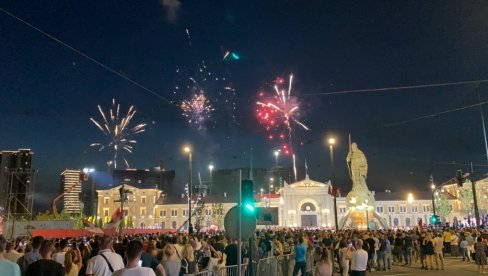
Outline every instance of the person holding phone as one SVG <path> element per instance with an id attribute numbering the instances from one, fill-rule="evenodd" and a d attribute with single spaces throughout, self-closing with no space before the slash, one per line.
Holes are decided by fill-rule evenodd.
<path id="1" fill-rule="evenodd" d="M 359 239 L 356 239 L 354 243 L 355 247 L 351 245 L 349 246 L 347 251 L 346 254 L 346 259 L 350 260 L 351 262 L 351 267 L 350 265 L 351 271 L 351 276 L 362 276 L 366 275 L 367 264 L 368 260 L 368 254 L 363 248 L 363 240 Z"/>

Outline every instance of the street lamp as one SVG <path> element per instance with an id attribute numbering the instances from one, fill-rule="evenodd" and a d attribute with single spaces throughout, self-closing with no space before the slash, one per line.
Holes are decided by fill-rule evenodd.
<path id="1" fill-rule="evenodd" d="M 334 168 L 334 153 L 333 155 L 334 146 L 336 142 L 335 138 L 331 137 L 328 140 L 329 147 L 330 151 L 330 160 L 331 168 L 330 166 L 331 172 L 331 184 L 333 188 L 332 191 L 333 191 L 334 215 L 335 222 L 335 226 L 336 232 L 338 229 L 338 225 L 337 206 L 337 199 L 336 201 L 337 194 L 337 190 L 334 185 L 335 185 Z"/>
<path id="2" fill-rule="evenodd" d="M 188 205 L 189 212 L 188 215 L 188 230 L 190 234 L 193 233 L 193 229 L 191 221 L 192 213 L 191 209 L 192 199 L 192 188 L 193 184 L 192 179 L 192 151 L 191 146 L 188 145 L 184 146 L 183 150 L 189 157 L 189 186 Z"/>
<path id="3" fill-rule="evenodd" d="M 280 154 L 281 150 L 276 150 L 274 151 L 275 161 L 275 165 L 277 169 L 278 167 L 278 158 Z"/>
<path id="4" fill-rule="evenodd" d="M 434 185 L 433 181 L 431 181 L 432 198 L 433 214 L 435 217 L 436 215 L 436 209 L 434 196 L 436 188 L 435 183 Z"/>
<path id="5" fill-rule="evenodd" d="M 95 216 L 96 215 L 95 196 L 95 178 L 93 174 L 91 177 L 92 180 L 91 185 L 90 207 L 91 207 L 90 214 L 91 216 Z M 84 168 L 83 171 L 88 177 L 90 177 L 90 173 L 91 174 L 96 171 L 95 170 L 94 168 Z"/>
<path id="6" fill-rule="evenodd" d="M 273 187 L 273 183 L 274 179 L 275 178 L 271 177 L 270 176 L 269 181 L 268 193 L 271 194 L 271 190 Z"/>

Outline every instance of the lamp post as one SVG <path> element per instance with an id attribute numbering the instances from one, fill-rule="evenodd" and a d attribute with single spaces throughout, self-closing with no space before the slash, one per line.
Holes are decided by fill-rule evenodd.
<path id="1" fill-rule="evenodd" d="M 210 193 L 211 187 L 213 183 L 213 175 L 212 173 L 215 167 L 214 166 L 212 162 L 211 162 L 208 167 L 210 176 L 210 184 L 208 190 L 209 195 Z"/>
<path id="2" fill-rule="evenodd" d="M 268 194 L 271 194 L 271 191 L 273 187 L 273 183 L 274 179 L 275 178 L 271 177 L 270 176 L 269 181 Z"/>
<path id="3" fill-rule="evenodd" d="M 414 217 L 413 210 L 413 206 L 414 198 L 412 193 L 409 193 L 407 197 L 407 201 L 410 205 L 410 209 L 412 213 L 412 218 L 411 227 L 413 227 Z"/>
<path id="4" fill-rule="evenodd" d="M 275 161 L 275 167 L 278 168 L 278 160 L 281 150 L 276 150 L 274 151 Z"/>
<path id="5" fill-rule="evenodd" d="M 91 207 L 90 214 L 91 216 L 95 216 L 96 215 L 95 196 L 95 179 L 94 175 L 91 175 L 91 187 L 90 206 Z M 94 168 L 84 168 L 83 171 L 86 175 L 87 174 L 89 178 L 91 173 L 92 174 L 95 170 Z"/>
<path id="6" fill-rule="evenodd" d="M 336 201 L 337 193 L 337 189 L 335 188 L 334 165 L 334 156 L 333 152 L 335 143 L 336 142 L 335 138 L 332 137 L 328 139 L 329 148 L 330 152 L 331 174 L 331 184 L 333 188 L 332 190 L 333 194 L 334 214 L 335 226 L 336 232 L 338 229 L 338 225 L 337 206 L 337 199 Z"/>
<path id="7" fill-rule="evenodd" d="M 434 195 L 436 187 L 434 183 L 432 177 L 431 180 L 431 187 L 430 185 L 432 192 L 432 201 L 433 211 L 433 215 L 436 216 L 436 209 Z"/>
<path id="8" fill-rule="evenodd" d="M 189 196 L 188 203 L 188 210 L 189 208 L 188 217 L 188 230 L 190 234 L 193 233 L 193 229 L 191 221 L 192 213 L 191 208 L 192 210 L 192 185 L 193 187 L 192 178 L 192 150 L 190 146 L 186 146 L 184 147 L 184 151 L 189 157 L 189 193 L 188 198 Z"/>

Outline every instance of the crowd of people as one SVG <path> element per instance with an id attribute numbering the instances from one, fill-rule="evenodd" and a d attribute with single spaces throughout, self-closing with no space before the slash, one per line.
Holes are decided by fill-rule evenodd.
<path id="1" fill-rule="evenodd" d="M 289 273 L 279 272 L 284 275 L 304 275 L 311 273 L 321 276 L 328 276 L 336 273 L 340 275 L 365 275 L 366 272 L 391 270 L 394 265 L 426 270 L 445 270 L 444 258 L 446 253 L 465 262 L 474 261 L 478 267 L 478 273 L 484 273 L 487 262 L 487 240 L 483 233 L 475 229 L 468 228 L 455 231 L 451 229 L 405 230 L 368 231 L 346 230 L 341 231 L 293 229 L 265 230 L 256 231 L 251 249 L 251 240 L 241 243 L 241 254 L 238 254 L 238 240 L 228 239 L 224 233 L 203 233 L 190 235 L 186 233 L 116 237 L 105 236 L 99 237 L 45 239 L 39 236 L 27 239 L 8 240 L 0 235 L 0 275 L 25 276 L 75 276 L 142 275 L 177 276 L 205 271 L 217 272 L 224 267 L 236 266 L 241 255 L 241 263 L 245 265 L 266 258 L 288 259 Z"/>

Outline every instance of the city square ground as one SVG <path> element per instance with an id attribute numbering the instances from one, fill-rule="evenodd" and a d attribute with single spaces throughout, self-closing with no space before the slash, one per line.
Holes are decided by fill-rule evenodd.
<path id="1" fill-rule="evenodd" d="M 367 274 L 372 275 L 454 275 L 459 276 L 479 274 L 478 273 L 477 267 L 474 261 L 467 262 L 463 262 L 461 258 L 457 258 L 446 256 L 445 261 L 445 270 L 435 270 L 435 262 L 434 265 L 434 270 L 420 270 L 420 263 L 414 264 L 410 267 L 398 266 L 396 265 L 392 266 L 392 270 L 388 271 L 376 271 Z"/>

